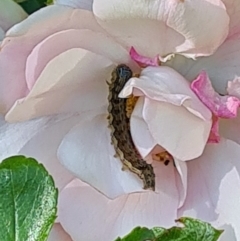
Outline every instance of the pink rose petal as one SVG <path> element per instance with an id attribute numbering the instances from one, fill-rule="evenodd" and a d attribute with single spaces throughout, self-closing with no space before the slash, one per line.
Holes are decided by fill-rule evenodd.
<path id="1" fill-rule="evenodd" d="M 136 193 L 123 195 L 113 200 L 109 199 L 94 189 L 78 180 L 72 182 L 60 193 L 59 206 L 59 220 L 63 227 L 71 236 L 73 240 L 104 241 L 110 241 L 114 240 L 119 236 L 124 236 L 137 226 L 145 226 L 151 228 L 157 226 L 169 227 L 174 225 L 178 203 L 178 196 L 175 184 L 174 171 L 173 165 L 167 167 L 160 165 L 164 168 L 162 170 L 158 168 L 156 173 L 159 178 L 159 182 L 160 188 L 158 193 L 151 192 L 141 193 Z"/>
<path id="2" fill-rule="evenodd" d="M 48 64 L 42 73 L 34 87 L 26 97 L 15 102 L 15 103 L 6 116 L 6 120 L 10 122 L 27 120 L 33 118 L 54 114 L 83 112 L 93 110 L 97 113 L 101 111 L 106 114 L 108 87 L 106 83 L 106 78 L 111 75 L 111 72 L 114 67 L 110 61 L 100 56 L 81 49 L 72 49 L 62 53 L 51 61 Z M 87 70 L 91 65 L 91 71 Z M 57 70 L 59 71 L 53 71 L 53 69 Z M 53 80 L 50 83 L 49 80 Z"/>
<path id="3" fill-rule="evenodd" d="M 129 47 L 134 46 L 142 55 L 150 57 L 160 54 L 162 57 L 172 53 L 181 53 L 189 57 L 205 56 L 212 54 L 227 37 L 229 20 L 224 4 L 218 0 L 171 1 L 167 0 L 158 1 L 126 0 L 95 0 L 93 3 L 93 11 L 102 27 Z"/>
<path id="4" fill-rule="evenodd" d="M 18 123 L 10 124 L 5 121 L 3 116 L 1 114 L 0 117 L 0 159 L 1 161 L 6 158 L 12 155 L 16 155 L 21 149 L 27 143 L 37 134 L 47 127 L 51 118 L 45 117 L 37 119 L 22 123 Z"/>
<path id="5" fill-rule="evenodd" d="M 73 241 L 70 236 L 66 233 L 60 224 L 54 224 L 52 228 L 48 238 L 47 241 Z"/>
<path id="6" fill-rule="evenodd" d="M 114 198 L 120 195 L 127 193 L 141 191 L 146 192 L 143 189 L 143 183 L 138 176 L 127 170 L 122 170 L 123 165 L 119 158 L 114 158 L 115 152 L 113 145 L 111 145 L 110 130 L 107 126 L 108 124 L 106 115 L 98 115 L 100 116 L 89 118 L 91 119 L 79 121 L 79 124 L 72 128 L 64 138 L 58 150 L 58 157 L 63 165 L 77 177 L 83 181 L 88 183 L 110 198 Z M 156 187 L 156 191 L 159 191 L 158 187 Z"/>
<path id="7" fill-rule="evenodd" d="M 43 163 L 53 177 L 60 191 L 68 182 L 72 180 L 73 176 L 71 173 L 62 166 L 57 158 L 57 149 L 62 139 L 72 126 L 76 125 L 82 117 L 79 116 L 65 115 L 41 118 L 22 123 L 10 124 L 6 122 L 2 119 L 0 121 L 0 160 L 10 156 L 20 154 L 36 158 L 40 163 Z"/>
<path id="8" fill-rule="evenodd" d="M 239 0 L 223 0 L 221 1 L 225 4 L 227 12 L 230 18 L 229 31 L 228 39 L 229 38 L 230 38 L 235 34 L 239 33 L 240 31 L 240 21 L 239 17 L 240 11 L 240 4 Z"/>
<path id="9" fill-rule="evenodd" d="M 200 155 L 204 149 L 208 138 L 212 122 L 212 116 L 209 110 L 197 97 L 190 89 L 190 85 L 184 78 L 171 68 L 164 66 L 158 67 L 148 67 L 143 70 L 139 78 L 131 78 L 126 84 L 119 97 L 126 97 L 133 93 L 142 96 L 146 96 L 145 98 L 142 117 L 147 124 L 150 132 L 155 141 L 179 160 L 190 160 Z"/>
<path id="10" fill-rule="evenodd" d="M 220 141 L 219 126 L 219 118 L 215 116 L 213 116 L 213 118 L 211 119 L 213 119 L 211 131 L 208 139 L 208 143 L 219 143 Z"/>
<path id="11" fill-rule="evenodd" d="M 149 58 L 141 55 L 136 51 L 134 47 L 131 47 L 130 51 L 130 55 L 132 59 L 138 63 L 143 69 L 143 67 L 152 66 L 159 66 L 160 64 L 159 56 L 157 56 L 153 58 Z"/>
<path id="12" fill-rule="evenodd" d="M 111 72 L 115 65 L 119 63 L 127 63 L 134 71 L 139 70 L 137 64 L 132 61 L 126 49 L 118 43 L 105 34 L 101 33 L 102 29 L 98 25 L 93 18 L 92 13 L 81 10 L 73 10 L 70 20 L 66 12 L 61 12 L 68 21 L 69 26 L 64 26 L 62 31 L 56 28 L 57 33 L 50 32 L 48 38 L 45 33 L 41 33 L 44 40 L 37 44 L 40 39 L 36 39 L 35 46 L 30 54 L 26 52 L 20 54 L 22 59 L 27 53 L 26 72 L 26 81 L 24 77 L 24 84 L 19 88 L 11 89 L 18 91 L 23 87 L 22 97 L 27 96 L 24 98 L 18 99 L 7 114 L 5 118 L 9 121 L 21 121 L 51 114 L 57 114 L 65 112 L 78 111 L 85 111 L 94 108 L 102 107 L 106 105 L 106 100 L 107 89 L 106 80 L 111 76 Z M 78 27 L 83 29 L 73 29 L 76 28 L 71 21 L 75 20 L 74 25 L 77 17 L 79 19 L 84 18 Z M 24 42 L 27 38 L 32 39 L 31 33 L 34 35 L 34 30 L 30 28 L 25 37 Z M 3 84 L 7 83 L 8 77 L 5 76 Z M 79 102 L 79 104 L 72 105 L 72 101 Z M 13 92 L 16 98 L 20 97 L 17 93 Z M 23 41 L 21 36 L 16 39 Z M 4 94 L 8 93 L 6 87 Z M 10 97 L 9 93 L 6 98 Z M 70 29 L 64 30 L 68 27 Z M 24 29 L 24 23 L 22 28 Z"/>
<path id="13" fill-rule="evenodd" d="M 142 117 L 144 102 L 144 98 L 141 96 L 138 100 L 131 116 L 130 123 L 131 135 L 133 139 L 135 145 L 137 149 L 143 158 L 147 157 L 157 144 L 156 139 L 155 141 L 150 132 L 147 124 L 143 118 Z"/>
<path id="14" fill-rule="evenodd" d="M 94 31 L 103 31 L 96 21 L 91 12 L 78 9 L 74 9 L 62 6 L 53 5 L 42 9 L 29 16 L 26 20 L 15 26 L 8 32 L 7 37 L 1 44 L 0 67 L 0 112 L 6 113 L 17 99 L 25 97 L 28 94 L 29 90 L 26 84 L 25 74 L 26 62 L 29 55 L 37 44 L 54 33 L 68 29 L 90 29 Z M 5 71 L 9 69 L 9 63 L 11 63 L 11 71 Z M 54 48 L 57 47 L 55 43 Z"/>
<path id="15" fill-rule="evenodd" d="M 152 67 L 150 66 L 144 69 L 143 69 L 139 78 L 135 77 L 130 79 L 126 84 L 124 88 L 119 95 L 120 97 L 125 98 L 132 94 L 139 96 L 146 95 L 150 99 L 157 101 L 165 102 L 170 103 L 177 106 L 183 106 L 190 112 L 198 117 L 206 120 L 211 118 L 211 112 L 201 102 L 190 88 L 190 84 L 186 79 L 173 69 L 165 66 Z"/>
<path id="16" fill-rule="evenodd" d="M 0 80 L 1 78 L 0 86 L 0 112 L 5 113 L 12 105 L 14 101 L 27 95 L 29 90 L 28 89 L 25 80 L 25 68 L 26 60 L 32 49 L 36 44 L 37 42 L 41 40 L 49 34 L 55 31 L 51 28 L 42 26 L 49 25 L 45 22 L 52 21 L 53 25 L 57 26 L 56 30 L 64 26 L 56 24 L 62 22 L 61 15 L 64 19 L 71 11 L 68 9 L 61 7 L 52 6 L 39 11 L 32 15 L 20 24 L 16 25 L 8 32 L 8 36 L 14 36 L 14 38 L 7 38 L 3 41 L 1 46 L 0 65 Z M 26 45 L 26 36 L 22 36 L 27 33 L 31 36 L 31 40 Z M 44 20 L 41 27 L 35 27 L 36 22 L 39 22 L 39 19 Z M 9 63 L 11 63 L 11 71 L 6 71 L 9 67 Z M 33 35 L 29 30 L 33 30 Z M 42 36 L 39 34 L 42 30 Z M 35 30 L 38 29 L 38 31 L 34 33 Z M 19 35 L 19 37 L 15 37 Z"/>
<path id="17" fill-rule="evenodd" d="M 85 9 L 91 11 L 92 11 L 92 8 L 93 0 L 55 0 L 54 4 L 64 5 L 75 8 Z"/>
<path id="18" fill-rule="evenodd" d="M 218 122 L 218 118 L 227 118 L 225 119 L 235 118 L 237 114 L 237 111 L 239 107 L 240 101 L 237 97 L 231 96 L 221 96 L 214 90 L 206 72 L 202 71 L 195 80 L 191 83 L 191 87 L 192 89 L 203 103 L 212 111 L 214 115 L 213 118 L 213 122 L 211 131 L 208 142 L 213 143 L 218 143 L 220 140 L 220 136 L 218 132 L 219 131 Z"/>
<path id="19" fill-rule="evenodd" d="M 134 70 L 138 69 L 135 63 L 130 59 L 129 54 L 127 50 L 112 39 L 106 35 L 99 32 L 94 31 L 86 29 L 71 29 L 67 30 L 64 30 L 51 35 L 42 41 L 34 48 L 32 52 L 28 57 L 26 64 L 26 80 L 30 91 L 45 67 L 49 62 L 60 54 L 68 50 L 74 49 L 84 49 L 108 59 L 114 63 L 124 63 L 130 66 Z M 89 69 L 92 67 L 89 65 Z M 91 21 L 91 18 L 88 20 Z"/>
<path id="20" fill-rule="evenodd" d="M 46 167 L 48 171 L 53 177 L 57 187 L 60 190 L 71 181 L 74 177 L 74 175 L 61 165 L 57 156 L 57 151 L 59 146 L 61 142 L 64 137 L 73 126 L 77 125 L 82 118 L 82 116 L 74 114 L 76 115 L 63 115 L 57 116 L 50 118 L 47 126 L 38 133 L 37 133 L 20 149 L 19 153 L 23 155 L 33 157 L 35 158 Z"/>
<path id="21" fill-rule="evenodd" d="M 143 110 L 143 118 L 147 124 L 150 132 L 152 136 L 158 144 L 168 151 L 171 155 L 178 159 L 183 161 L 190 160 L 197 157 L 201 155 L 205 147 L 209 134 L 211 126 L 211 120 L 203 120 L 197 117 L 188 111 L 183 107 L 176 106 L 168 103 L 152 101 L 151 99 L 145 98 L 145 102 Z"/>
<path id="22" fill-rule="evenodd" d="M 177 179 L 176 183 L 178 191 L 180 195 L 180 199 L 178 208 L 181 208 L 184 204 L 187 194 L 187 180 L 188 176 L 187 169 L 187 162 L 181 161 L 174 158 L 174 160 L 176 168 L 176 173 L 179 175 L 176 175 L 176 179 Z"/>
<path id="23" fill-rule="evenodd" d="M 225 118 L 235 118 L 240 104 L 240 100 L 238 98 L 231 96 L 220 96 L 213 88 L 208 76 L 206 72 L 202 71 L 198 76 L 191 84 L 191 88 L 198 97 L 213 113 L 215 115 L 218 117 Z"/>
<path id="24" fill-rule="evenodd" d="M 179 217 L 186 216 L 197 218 L 211 223 L 215 227 L 219 229 L 226 229 L 220 240 L 236 241 L 240 239 L 240 231 L 239 227 L 240 219 L 239 212 L 240 214 L 240 208 L 239 204 L 240 200 L 240 164 L 239 160 L 240 152 L 240 146 L 237 144 L 229 140 L 222 140 L 218 145 L 208 144 L 202 156 L 197 159 L 187 163 L 188 167 L 188 188 L 187 197 L 184 206 L 179 211 Z"/>

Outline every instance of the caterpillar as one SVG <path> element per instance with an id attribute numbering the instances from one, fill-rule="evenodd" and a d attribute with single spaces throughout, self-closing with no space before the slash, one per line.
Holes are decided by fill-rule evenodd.
<path id="1" fill-rule="evenodd" d="M 126 83 L 133 75 L 131 69 L 127 65 L 121 64 L 116 67 L 113 71 L 111 81 L 108 83 L 109 87 L 109 94 L 108 99 L 109 103 L 108 107 L 109 117 L 108 115 L 109 126 L 111 129 L 111 141 L 114 147 L 116 154 L 115 156 L 119 158 L 123 164 L 123 168 L 127 168 L 132 172 L 139 176 L 139 177 L 143 182 L 143 188 L 148 189 L 155 190 L 155 175 L 152 166 L 142 159 L 140 155 L 137 151 L 133 142 L 130 131 L 130 120 L 126 112 L 126 105 L 127 99 L 117 97 L 121 91 Z"/>

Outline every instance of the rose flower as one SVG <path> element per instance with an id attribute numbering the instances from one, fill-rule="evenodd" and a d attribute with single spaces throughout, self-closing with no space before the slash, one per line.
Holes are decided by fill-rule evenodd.
<path id="1" fill-rule="evenodd" d="M 177 217 L 188 216 L 209 222 L 217 228 L 226 230 L 221 236 L 222 240 L 237 241 L 240 237 L 240 208 L 239 204 L 240 190 L 240 153 L 239 116 L 237 111 L 239 106 L 240 44 L 240 3 L 236 0 L 227 1 L 213 0 L 185 0 L 181 1 L 157 0 L 152 1 L 132 0 L 94 0 L 92 5 L 84 1 L 76 0 L 70 2 L 62 0 L 57 4 L 40 10 L 12 28 L 2 42 L 0 56 L 0 106 L 1 116 L 0 129 L 2 158 L 18 154 L 22 154 L 33 157 L 44 164 L 54 179 L 59 190 L 58 218 L 50 236 L 49 240 L 95 240 L 110 241 L 129 232 L 138 225 L 150 227 L 156 226 L 171 227 Z M 152 166 L 154 172 L 155 190 L 143 190 L 143 180 L 128 168 L 122 171 L 122 163 L 115 149 L 120 143 L 111 143 L 112 126 L 108 127 L 110 117 L 114 117 L 109 108 L 110 93 L 109 88 L 115 67 L 122 64 L 128 66 L 133 74 L 117 97 L 130 103 L 130 112 L 129 129 L 121 129 L 130 132 L 135 147 L 122 150 L 127 153 L 137 151 L 148 165 Z M 120 121 L 116 127 L 120 129 L 124 123 Z"/>

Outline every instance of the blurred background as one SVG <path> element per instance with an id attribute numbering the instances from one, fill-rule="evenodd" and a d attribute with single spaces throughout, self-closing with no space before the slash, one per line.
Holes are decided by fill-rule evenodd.
<path id="1" fill-rule="evenodd" d="M 51 5 L 53 2 L 53 0 L 13 0 L 17 3 L 29 14 L 30 14 L 47 5 Z"/>

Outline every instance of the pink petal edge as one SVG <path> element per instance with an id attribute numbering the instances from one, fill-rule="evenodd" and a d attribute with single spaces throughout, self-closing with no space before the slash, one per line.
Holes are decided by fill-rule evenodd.
<path id="1" fill-rule="evenodd" d="M 114 240 L 119 236 L 124 236 L 137 226 L 145 226 L 150 228 L 156 226 L 170 227 L 174 225 L 174 221 L 176 218 L 178 203 L 178 195 L 175 185 L 174 172 L 174 167 L 172 166 L 170 173 L 166 171 L 169 167 L 165 167 L 158 173 L 164 175 L 163 179 L 160 184 L 162 191 L 157 193 L 155 192 L 135 193 L 122 195 L 112 200 L 108 198 L 90 186 L 77 179 L 68 184 L 65 189 L 61 191 L 59 198 L 59 221 L 66 232 L 71 236 L 73 240 L 104 241 Z M 169 174 L 173 174 L 172 178 Z"/>
<path id="2" fill-rule="evenodd" d="M 155 66 L 159 66 L 160 64 L 160 62 L 159 55 L 157 55 L 153 58 L 148 58 L 150 57 L 143 56 L 138 53 L 134 47 L 131 47 L 130 51 L 129 52 L 130 55 L 132 59 L 133 60 L 137 63 L 138 63 L 140 67 Z"/>
<path id="3" fill-rule="evenodd" d="M 212 111 L 213 115 L 213 122 L 211 130 L 208 141 L 208 143 L 219 143 L 220 141 L 219 128 L 219 124 L 218 119 L 221 118 L 229 119 L 234 118 L 237 116 L 237 112 L 240 105 L 240 101 L 237 97 L 233 96 L 225 95 L 227 96 L 222 96 L 217 93 L 212 86 L 211 82 L 206 72 L 202 71 L 198 76 L 191 84 L 191 88 L 193 91 L 203 103 L 204 104 Z"/>
<path id="4" fill-rule="evenodd" d="M 208 139 L 208 143 L 218 143 L 220 142 L 219 127 L 219 118 L 215 116 L 214 115 L 212 119 L 213 123 L 212 121 L 212 126 L 210 134 Z"/>
<path id="5" fill-rule="evenodd" d="M 188 162 L 188 186 L 186 199 L 182 208 L 178 210 L 178 217 L 186 216 L 204 220 L 211 223 L 215 228 L 225 230 L 218 241 L 235 241 L 240 240 L 240 231 L 239 226 L 240 218 L 239 214 L 240 210 L 239 204 L 240 188 L 240 173 L 239 175 L 240 165 L 239 159 L 240 153 L 240 146 L 235 142 L 222 138 L 220 143 L 218 145 L 210 144 L 207 145 L 202 156 L 195 160 Z"/>
<path id="6" fill-rule="evenodd" d="M 225 96 L 221 96 L 214 90 L 207 74 L 204 70 L 198 76 L 191 84 L 191 88 L 193 91 L 198 97 L 212 112 L 212 113 L 218 117 L 229 119 L 231 118 L 235 118 L 237 114 L 238 107 L 240 106 L 240 100 L 236 97 L 227 95 Z"/>

